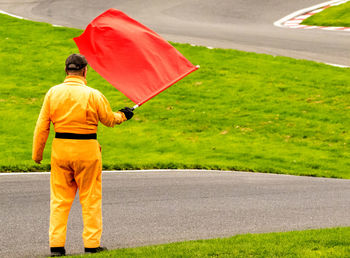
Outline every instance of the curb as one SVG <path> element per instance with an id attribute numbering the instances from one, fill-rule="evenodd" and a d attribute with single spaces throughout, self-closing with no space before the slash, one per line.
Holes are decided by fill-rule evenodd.
<path id="1" fill-rule="evenodd" d="M 26 19 L 24 18 L 23 17 L 8 13 L 4 11 L 0 10 L 0 14 L 4 14 L 15 18 L 22 19 Z"/>
<path id="2" fill-rule="evenodd" d="M 301 25 L 302 21 L 317 13 L 318 13 L 330 7 L 339 5 L 347 2 L 350 1 L 350 0 L 334 0 L 326 2 L 316 5 L 312 6 L 308 8 L 302 9 L 295 12 L 275 22 L 274 23 L 275 26 L 280 27 L 298 29 L 319 29 L 331 31 L 343 31 L 350 32 L 350 27 L 335 27 L 321 26 Z"/>

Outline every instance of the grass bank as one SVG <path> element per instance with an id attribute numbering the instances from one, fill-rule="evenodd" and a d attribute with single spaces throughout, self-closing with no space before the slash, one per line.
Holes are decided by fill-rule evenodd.
<path id="1" fill-rule="evenodd" d="M 231 50 L 215 49 L 211 50 L 204 47 L 195 47 L 185 44 L 174 44 L 192 63 L 202 65 L 200 69 L 139 108 L 133 119 L 113 129 L 100 126 L 98 135 L 103 154 L 104 169 L 190 168 L 223 169 L 346 178 L 350 178 L 349 130 L 350 126 L 350 75 L 349 70 L 313 62 Z M 81 30 L 55 27 L 47 24 L 21 20 L 0 14 L 0 74 L 1 78 L 0 133 L 0 171 L 27 171 L 48 170 L 52 135 L 48 141 L 42 166 L 37 166 L 31 159 L 32 135 L 44 96 L 50 87 L 62 82 L 64 78 L 64 61 L 69 54 L 79 51 L 71 38 L 80 35 Z M 115 110 L 134 104 L 90 69 L 88 73 L 88 84 L 104 93 Z"/>
<path id="2" fill-rule="evenodd" d="M 328 8 L 321 12 L 311 16 L 303 21 L 302 24 L 307 25 L 327 26 L 344 27 L 350 27 L 350 2 L 346 3 Z"/>
<path id="3" fill-rule="evenodd" d="M 93 255 L 87 255 L 83 257 L 349 257 L 350 255 L 350 228 L 335 228 L 333 229 L 311 230 L 294 232 L 261 234 L 254 234 L 240 235 L 229 238 L 206 240 L 183 242 L 152 246 L 114 250 Z M 82 257 L 82 256 L 68 256 L 71 257 Z"/>

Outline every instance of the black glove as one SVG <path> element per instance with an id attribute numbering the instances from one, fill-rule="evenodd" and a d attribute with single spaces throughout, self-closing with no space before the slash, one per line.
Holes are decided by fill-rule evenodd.
<path id="1" fill-rule="evenodd" d="M 133 113 L 133 109 L 128 107 L 126 107 L 124 108 L 119 110 L 119 111 L 124 113 L 126 118 L 127 118 L 127 120 L 131 119 L 132 118 L 134 114 Z"/>

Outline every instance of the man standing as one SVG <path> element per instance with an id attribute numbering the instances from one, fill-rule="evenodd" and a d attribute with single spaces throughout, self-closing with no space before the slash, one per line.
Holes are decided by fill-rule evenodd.
<path id="1" fill-rule="evenodd" d="M 101 149 L 96 136 L 98 122 L 110 127 L 130 119 L 133 115 L 132 109 L 125 108 L 113 113 L 107 100 L 101 92 L 86 86 L 87 62 L 85 57 L 79 54 L 71 54 L 66 61 L 66 78 L 62 84 L 52 87 L 46 94 L 36 126 L 34 134 L 32 159 L 40 165 L 50 129 L 50 122 L 53 123 L 56 134 L 52 143 L 50 189 L 51 189 L 49 237 L 51 256 L 60 256 L 65 255 L 65 246 L 67 222 L 70 209 L 78 188 L 84 224 L 83 237 L 85 253 L 96 253 L 107 249 L 99 246 L 102 232 L 101 191 L 101 174 L 102 170 Z"/>

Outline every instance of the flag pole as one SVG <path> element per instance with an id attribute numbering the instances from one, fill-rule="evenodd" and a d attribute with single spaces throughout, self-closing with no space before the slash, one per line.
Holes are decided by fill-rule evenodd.
<path id="1" fill-rule="evenodd" d="M 131 108 L 132 110 L 132 111 L 139 107 L 138 103 L 137 105 L 136 105 Z"/>

